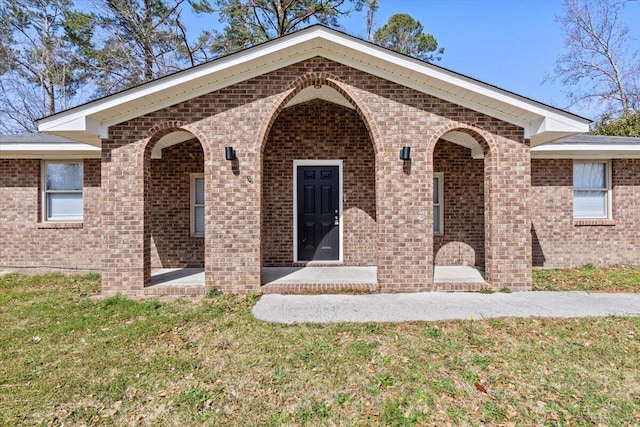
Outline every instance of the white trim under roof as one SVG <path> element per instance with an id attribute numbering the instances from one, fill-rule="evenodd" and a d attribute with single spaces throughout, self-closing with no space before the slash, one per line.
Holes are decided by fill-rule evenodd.
<path id="1" fill-rule="evenodd" d="M 491 116 L 521 127 L 533 147 L 565 136 L 588 131 L 589 120 L 439 67 L 389 50 L 326 27 L 316 25 L 306 29 L 212 61 L 38 120 L 38 130 L 100 147 L 101 139 L 107 137 L 109 127 L 122 122 L 284 67 L 314 57 L 323 57 Z"/>
<path id="2" fill-rule="evenodd" d="M 531 159 L 590 159 L 594 160 L 611 159 L 640 158 L 640 144 L 601 144 L 603 143 L 591 144 L 586 143 L 584 144 L 548 144 L 531 148 Z"/>
<path id="3" fill-rule="evenodd" d="M 68 159 L 72 160 L 83 159 L 97 159 L 101 158 L 101 149 L 95 146 L 79 143 L 72 142 L 66 143 L 22 143 L 17 142 L 13 143 L 0 143 L 0 159 Z"/>

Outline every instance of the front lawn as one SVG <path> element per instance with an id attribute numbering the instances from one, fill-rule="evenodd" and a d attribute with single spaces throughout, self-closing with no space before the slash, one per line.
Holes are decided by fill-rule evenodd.
<path id="1" fill-rule="evenodd" d="M 571 269 L 533 269 L 533 289 L 544 291 L 591 291 L 614 292 L 640 292 L 640 267 L 619 265 L 611 267 L 597 267 L 591 264 L 588 264 L 582 267 Z"/>
<path id="2" fill-rule="evenodd" d="M 465 425 L 640 425 L 640 318 L 540 319 L 507 319 L 385 324 L 274 325 L 255 320 L 250 311 L 257 298 L 217 295 L 210 298 L 136 301 L 121 297 L 99 298 L 90 296 L 99 290 L 98 276 L 7 276 L 0 279 L 0 425 L 272 425 Z"/>

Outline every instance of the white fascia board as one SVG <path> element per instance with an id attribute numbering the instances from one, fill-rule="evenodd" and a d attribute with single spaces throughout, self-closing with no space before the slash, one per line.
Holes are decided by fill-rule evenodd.
<path id="1" fill-rule="evenodd" d="M 89 130 L 82 127 L 82 120 L 94 114 L 129 103 L 145 96 L 165 91 L 170 94 L 182 85 L 186 85 L 189 89 L 191 83 L 200 79 L 204 79 L 203 83 L 210 81 L 212 75 L 223 70 L 230 71 L 237 67 L 239 68 L 232 78 L 222 80 L 216 84 L 210 85 L 206 84 L 198 90 L 186 90 L 180 95 L 165 98 L 161 103 L 152 104 L 143 109 L 136 109 L 132 116 L 119 117 L 108 122 L 94 123 L 94 130 L 104 135 L 108 126 L 161 109 L 166 107 L 271 71 L 294 63 L 306 59 L 302 54 L 306 51 L 313 50 L 313 45 L 304 49 L 304 44 L 316 37 L 309 33 L 296 38 L 286 38 L 276 41 L 271 45 L 262 49 L 251 49 L 216 60 L 209 64 L 154 81 L 132 89 L 90 103 L 40 120 L 37 128 L 42 132 L 49 132 L 59 130 Z M 296 46 L 301 45 L 294 56 L 290 56 L 288 61 L 265 61 L 265 49 L 275 52 Z M 251 61 L 255 62 L 252 67 L 246 67 Z"/>
<path id="2" fill-rule="evenodd" d="M 325 38 L 335 43 L 344 45 L 371 57 L 387 62 L 391 65 L 402 67 L 418 74 L 434 78 L 448 84 L 465 89 L 476 94 L 495 100 L 537 115 L 542 118 L 546 117 L 553 120 L 554 124 L 558 125 L 563 124 L 575 128 L 582 129 L 585 125 L 588 129 L 589 120 L 579 118 L 551 107 L 546 106 L 500 89 L 441 68 L 431 67 L 423 62 L 356 39 L 346 39 L 338 33 L 328 31 Z M 464 100 L 449 94 L 451 101 L 463 106 Z M 470 103 L 473 109 L 479 112 L 482 104 Z M 488 111 L 495 112 L 493 108 L 485 107 Z M 513 123 L 515 118 L 511 117 L 509 122 Z M 445 93 L 447 92 L 431 90 L 435 92 Z M 426 88 L 422 85 L 422 92 Z M 493 117 L 500 118 L 491 113 Z M 505 118 L 510 116 L 503 114 Z"/>
<path id="3" fill-rule="evenodd" d="M 555 145 L 551 144 L 539 146 L 531 148 L 531 159 L 612 159 L 635 158 L 640 158 L 640 145 L 628 144 L 561 144 Z"/>
<path id="4" fill-rule="evenodd" d="M 72 159 L 95 158 L 99 159 L 101 156 L 101 149 L 96 147 L 84 144 L 29 144 L 9 143 L 0 145 L 0 158 L 5 159 Z"/>
<path id="5" fill-rule="evenodd" d="M 40 131 L 58 134 L 62 131 L 85 131 L 96 135 L 100 138 L 106 137 L 109 126 L 164 108 L 315 56 L 321 56 L 367 72 L 519 126 L 525 128 L 525 135 L 531 138 L 543 132 L 540 125 L 551 119 L 557 127 L 571 134 L 583 132 L 588 123 L 587 119 L 581 119 L 491 86 L 440 68 L 432 67 L 425 63 L 325 28 L 312 28 L 292 36 L 270 42 L 264 46 L 238 53 L 186 71 L 144 85 L 41 120 L 38 125 Z M 462 88 L 483 101 L 497 101 L 537 116 L 539 120 L 533 124 L 490 107 L 479 101 L 472 102 L 441 89 L 436 89 L 417 80 L 403 77 L 398 74 L 436 79 L 446 87 Z M 164 92 L 171 95 L 140 109 L 135 108 L 99 122 L 87 118 L 110 109 L 117 109 L 143 97 Z M 223 72 L 231 77 L 215 79 L 215 74 Z M 339 51 L 346 49 L 354 53 L 349 58 Z M 397 66 L 407 70 L 398 73 Z M 541 138 L 540 144 L 551 139 Z"/>

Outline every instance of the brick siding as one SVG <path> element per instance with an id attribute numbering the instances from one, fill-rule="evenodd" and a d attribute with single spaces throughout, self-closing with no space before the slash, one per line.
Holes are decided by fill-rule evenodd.
<path id="1" fill-rule="evenodd" d="M 492 202 L 484 207 L 487 242 L 486 265 L 487 280 L 495 287 L 509 286 L 513 289 L 529 289 L 531 281 L 531 243 L 529 207 L 530 166 L 529 149 L 521 128 L 323 58 L 313 58 L 111 127 L 109 138 L 103 142 L 103 179 L 105 208 L 103 226 L 103 292 L 139 292 L 143 283 L 148 283 L 151 260 L 149 215 L 144 222 L 145 205 L 151 204 L 149 189 L 150 149 L 161 136 L 172 130 L 187 130 L 198 138 L 204 149 L 207 205 L 205 209 L 205 286 L 238 293 L 260 290 L 260 272 L 267 253 L 263 251 L 263 151 L 272 129 L 278 129 L 277 119 L 286 112 L 281 109 L 303 88 L 315 84 L 326 84 L 341 93 L 353 104 L 367 129 L 374 149 L 377 243 L 370 251 L 376 253 L 379 285 L 383 291 L 415 291 L 433 289 L 433 252 L 431 182 L 433 149 L 442 134 L 450 130 L 466 131 L 485 148 L 485 198 Z M 405 145 L 412 146 L 412 161 L 401 162 L 397 152 Z M 224 146 L 234 146 L 238 160 L 231 162 L 224 159 Z"/>
<path id="2" fill-rule="evenodd" d="M 434 236 L 435 265 L 462 265 L 477 266 L 484 270 L 485 235 L 484 218 L 484 163 L 482 159 L 472 159 L 471 150 L 447 141 L 441 140 L 437 143 L 434 152 L 434 171 L 443 173 L 443 214 L 444 234 Z"/>
<path id="3" fill-rule="evenodd" d="M 638 207 L 638 196 L 640 192 L 640 159 L 615 159 L 611 161 L 612 169 L 612 221 L 574 221 L 573 216 L 573 161 L 569 159 L 532 159 L 532 220 L 533 266 L 566 268 L 579 266 L 589 263 L 597 265 L 631 264 L 638 265 L 640 249 L 640 211 Z M 590 223 L 607 225 L 580 225 Z"/>
<path id="4" fill-rule="evenodd" d="M 61 223 L 43 223 L 41 219 L 42 214 L 41 191 L 41 159 L 0 159 L 0 268 L 56 270 L 99 270 L 101 266 L 100 207 L 100 160 L 85 158 L 83 168 L 84 190 L 83 188 L 84 220 L 80 223 L 69 224 Z"/>
<path id="5" fill-rule="evenodd" d="M 150 209 L 151 263 L 152 268 L 204 267 L 204 237 L 191 237 L 191 174 L 204 172 L 204 160 L 202 148 L 197 140 L 193 139 L 163 149 L 162 159 L 151 159 Z"/>
<path id="6" fill-rule="evenodd" d="M 343 191 L 344 265 L 377 265 L 377 253 L 370 249 L 377 247 L 376 234 L 375 155 L 367 129 L 355 110 L 324 101 L 315 100 L 284 109 L 275 121 L 264 149 L 263 172 L 263 206 L 262 239 L 264 267 L 293 265 L 293 161 L 300 159 L 343 159 Z"/>

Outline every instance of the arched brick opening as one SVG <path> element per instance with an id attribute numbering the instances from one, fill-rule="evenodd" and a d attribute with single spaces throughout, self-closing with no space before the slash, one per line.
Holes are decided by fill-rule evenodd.
<path id="1" fill-rule="evenodd" d="M 207 154 L 207 147 L 197 129 L 190 128 L 186 123 L 177 121 L 161 123 L 155 126 L 148 132 L 150 136 L 142 147 L 144 193 L 144 240 L 143 259 L 145 288 L 151 284 L 151 270 L 155 268 L 204 268 L 206 261 L 206 242 L 204 224 L 208 209 L 204 196 L 206 187 L 205 161 Z"/>
<path id="2" fill-rule="evenodd" d="M 428 151 L 433 166 L 432 195 L 431 199 L 433 213 L 430 217 L 429 226 L 433 231 L 433 254 L 434 266 L 468 266 L 475 267 L 485 273 L 486 280 L 490 283 L 493 266 L 491 255 L 491 230 L 492 186 L 498 155 L 498 151 L 494 140 L 490 134 L 482 129 L 462 123 L 450 123 L 437 131 L 428 143 Z M 464 285 L 459 285 L 459 289 L 468 289 Z M 440 188 L 433 188 L 437 183 Z M 439 214 L 440 218 L 434 218 Z"/>
<path id="3" fill-rule="evenodd" d="M 340 218 L 342 231 L 342 264 L 353 266 L 377 266 L 377 213 L 376 162 L 378 153 L 383 151 L 380 137 L 370 113 L 359 100 L 357 94 L 337 77 L 323 73 L 309 73 L 293 82 L 282 99 L 270 114 L 268 123 L 262 127 L 261 160 L 262 183 L 261 226 L 261 267 L 297 265 L 294 231 L 294 160 L 323 161 L 340 160 L 343 174 L 343 197 Z M 294 105 L 288 105 L 303 89 L 323 84 L 339 93 L 348 103 L 350 107 L 319 99 L 314 99 Z"/>

